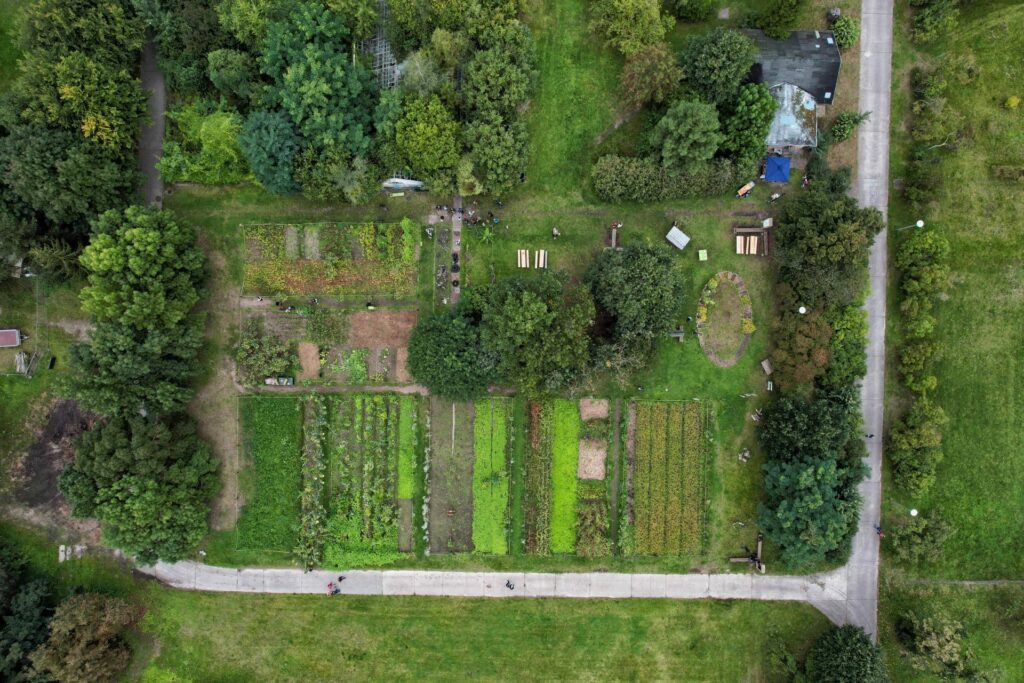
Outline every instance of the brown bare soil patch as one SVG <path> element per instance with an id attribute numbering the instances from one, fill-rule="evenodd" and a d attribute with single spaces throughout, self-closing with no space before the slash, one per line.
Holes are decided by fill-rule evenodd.
<path id="1" fill-rule="evenodd" d="M 593 439 L 580 439 L 579 444 L 578 467 L 578 479 L 595 480 L 603 480 L 605 476 L 605 467 L 607 451 L 607 446 L 605 440 Z"/>
<path id="2" fill-rule="evenodd" d="M 609 402 L 605 399 L 582 399 L 578 402 L 582 421 L 587 421 L 597 419 L 606 419 L 609 415 Z"/>
<path id="3" fill-rule="evenodd" d="M 376 311 L 360 311 L 349 314 L 349 333 L 347 346 L 354 348 L 407 347 L 409 338 L 418 318 L 418 313 L 414 310 L 378 310 Z"/>
<path id="4" fill-rule="evenodd" d="M 319 347 L 311 342 L 300 342 L 298 345 L 298 354 L 302 370 L 297 375 L 296 379 L 299 381 L 309 379 L 315 379 L 319 377 L 320 369 Z"/>
<path id="5" fill-rule="evenodd" d="M 395 365 L 394 378 L 397 383 L 409 383 L 413 380 L 408 369 L 408 347 L 400 347 L 396 349 L 395 358 Z"/>

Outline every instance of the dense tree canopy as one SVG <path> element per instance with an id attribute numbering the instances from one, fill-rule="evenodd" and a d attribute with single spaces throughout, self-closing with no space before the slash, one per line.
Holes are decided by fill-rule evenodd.
<path id="1" fill-rule="evenodd" d="M 433 190 L 440 193 L 450 190 L 454 182 L 454 172 L 459 160 L 458 126 L 452 114 L 436 95 L 428 98 L 417 98 L 408 103 L 403 116 L 396 125 L 396 143 L 410 168 L 417 174 L 429 182 Z"/>
<path id="2" fill-rule="evenodd" d="M 251 114 L 245 123 L 239 139 L 239 143 L 253 173 L 261 184 L 271 192 L 282 194 L 294 192 L 298 187 L 293 178 L 293 166 L 295 157 L 300 147 L 300 139 L 287 115 L 278 111 L 272 112 L 258 111 Z"/>
<path id="3" fill-rule="evenodd" d="M 30 51 L 41 50 L 56 56 L 79 52 L 90 55 L 97 61 L 116 67 L 128 67 L 133 66 L 143 43 L 143 26 L 126 0 L 37 0 L 26 5 L 24 17 L 26 46 Z"/>
<path id="4" fill-rule="evenodd" d="M 160 559 L 174 561 L 187 556 L 207 533 L 208 500 L 217 489 L 217 464 L 208 447 L 196 434 L 194 425 L 189 421 L 152 422 L 136 418 L 114 418 L 82 435 L 76 444 L 75 461 L 61 474 L 60 487 L 76 516 L 94 516 L 102 523 L 104 536 L 108 542 L 147 563 Z"/>
<path id="5" fill-rule="evenodd" d="M 69 394 L 90 411 L 106 415 L 162 414 L 182 409 L 194 393 L 191 383 L 198 369 L 196 359 L 202 344 L 201 330 L 193 321 L 168 328 L 140 329 L 116 322 L 103 322 L 96 325 L 87 342 L 73 347 L 71 369 L 67 381 Z"/>
<path id="6" fill-rule="evenodd" d="M 464 309 L 453 312 L 442 312 L 420 319 L 409 341 L 409 369 L 416 381 L 426 386 L 434 394 L 453 400 L 470 400 L 483 394 L 489 385 L 496 377 L 496 356 L 480 346 L 480 334 L 478 326 L 466 315 Z"/>
<path id="7" fill-rule="evenodd" d="M 833 305 L 842 305 L 857 301 L 864 290 L 869 246 L 882 226 L 882 216 L 876 209 L 860 209 L 855 199 L 845 194 L 813 189 L 787 200 L 780 210 L 775 231 L 781 280 L 790 284 L 807 307 L 826 299 Z"/>
<path id="8" fill-rule="evenodd" d="M 350 51 L 351 36 L 341 17 L 317 3 L 301 3 L 286 21 L 275 22 L 270 25 L 261 64 L 263 71 L 275 84 L 271 97 L 289 116 L 306 142 L 320 148 L 338 145 L 353 154 L 364 154 L 369 150 L 373 107 L 377 99 L 375 78 L 359 62 L 351 60 Z"/>
<path id="9" fill-rule="evenodd" d="M 773 325 L 773 339 L 774 347 L 771 353 L 771 360 L 775 373 L 775 380 L 783 391 L 809 391 L 814 381 L 825 373 L 830 361 L 830 343 L 833 331 L 820 309 L 808 307 L 801 302 L 788 284 L 781 284 L 776 287 L 775 292 L 778 309 Z M 801 305 L 806 310 L 800 314 Z"/>
<path id="10" fill-rule="evenodd" d="M 497 356 L 499 374 L 529 395 L 553 393 L 569 389 L 582 380 L 590 364 L 591 352 L 588 331 L 595 317 L 594 303 L 587 291 L 580 288 L 564 293 L 564 279 L 547 272 L 543 277 L 509 279 L 484 288 L 476 297 L 481 313 L 481 344 Z"/>
<path id="11" fill-rule="evenodd" d="M 732 102 L 754 62 L 756 55 L 756 47 L 752 41 L 737 32 L 719 27 L 708 33 L 690 37 L 679 56 L 685 84 L 710 102 L 718 106 L 728 105 Z"/>
<path id="12" fill-rule="evenodd" d="M 860 499 L 856 487 L 867 472 L 862 462 L 863 444 L 857 437 L 859 431 L 859 402 L 856 389 L 851 387 L 835 392 L 823 394 L 812 400 L 784 397 L 768 405 L 758 432 L 758 438 L 767 455 L 764 473 L 766 499 L 759 509 L 759 525 L 768 537 L 781 546 L 781 556 L 787 566 L 798 567 L 841 558 L 847 550 L 859 518 Z"/>
<path id="13" fill-rule="evenodd" d="M 675 171 L 682 171 L 709 160 L 717 150 L 722 138 L 719 129 L 718 115 L 714 106 L 700 102 L 688 100 L 678 100 L 668 110 L 654 128 L 651 138 L 652 146 L 656 151 L 663 166 L 667 169 Z"/>
<path id="14" fill-rule="evenodd" d="M 666 247 L 630 245 L 620 250 L 603 250 L 589 270 L 588 281 L 598 308 L 612 317 L 612 341 L 634 350 L 642 356 L 649 350 L 655 338 L 673 328 L 683 300 L 684 282 L 682 272 L 677 268 L 671 253 Z"/>
<path id="15" fill-rule="evenodd" d="M 466 128 L 464 135 L 476 167 L 481 174 L 485 190 L 499 196 L 509 191 L 518 183 L 520 176 L 525 170 L 527 135 L 525 123 L 516 119 L 508 126 L 499 115 L 491 113 L 469 124 Z"/>
<path id="16" fill-rule="evenodd" d="M 45 680 L 56 680 L 66 683 L 112 683 L 121 679 L 131 661 L 132 653 L 126 638 L 127 631 L 139 618 L 140 610 L 123 599 L 94 593 L 82 593 L 68 598 L 57 608 L 49 625 L 49 639 L 31 656 L 36 670 Z"/>
<path id="17" fill-rule="evenodd" d="M 674 19 L 670 16 L 663 17 L 660 12 L 661 4 L 658 0 L 598 0 L 590 5 L 592 19 L 590 23 L 591 29 L 604 36 L 608 45 L 618 50 L 628 57 L 649 45 L 663 42 L 666 31 L 674 25 Z"/>
<path id="18" fill-rule="evenodd" d="M 883 656 L 881 650 L 860 627 L 849 625 L 833 627 L 817 640 L 808 655 L 806 665 L 807 680 L 811 683 L 887 683 L 889 679 L 886 673 Z"/>
<path id="19" fill-rule="evenodd" d="M 140 207 L 130 207 L 122 211 L 108 211 L 93 224 L 94 235 L 82 255 L 82 263 L 89 272 L 88 285 L 81 292 L 82 308 L 100 322 L 113 321 L 143 329 L 172 327 L 183 320 L 199 299 L 204 269 L 204 256 L 196 245 L 194 231 L 177 223 L 170 212 Z"/>
<path id="20" fill-rule="evenodd" d="M 500 46 L 476 52 L 465 68 L 462 95 L 468 108 L 486 113 L 496 113 L 508 120 L 513 120 L 518 106 L 527 99 L 531 86 L 531 73 L 522 65 L 510 57 L 509 53 Z"/>
<path id="21" fill-rule="evenodd" d="M 623 68 L 621 78 L 621 88 L 624 98 L 630 106 L 639 107 L 649 102 L 660 103 L 667 101 L 673 94 L 679 90 L 682 78 L 682 71 L 677 62 L 675 57 L 664 44 L 653 44 L 640 50 L 628 57 Z"/>
<path id="22" fill-rule="evenodd" d="M 766 86 L 762 84 L 746 84 L 740 88 L 732 113 L 724 121 L 724 136 L 721 146 L 723 150 L 739 158 L 759 161 L 765 154 L 765 142 L 778 104 Z"/>

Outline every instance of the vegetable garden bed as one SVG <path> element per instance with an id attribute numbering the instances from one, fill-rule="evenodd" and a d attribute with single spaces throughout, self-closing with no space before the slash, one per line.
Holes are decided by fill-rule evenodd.
<path id="1" fill-rule="evenodd" d="M 475 406 L 474 437 L 473 502 L 473 545 L 476 552 L 503 555 L 508 553 L 508 514 L 509 510 L 508 437 L 511 415 L 511 400 L 504 398 L 491 398 L 477 401 Z"/>
<path id="2" fill-rule="evenodd" d="M 266 295 L 328 295 L 335 296 L 384 295 L 398 297 L 414 295 L 416 290 L 416 261 L 420 236 L 419 223 L 406 219 L 398 224 L 370 223 L 346 225 L 332 223 L 297 225 L 255 224 L 242 226 L 246 262 L 244 267 L 243 290 L 250 293 Z"/>
<path id="3" fill-rule="evenodd" d="M 633 454 L 632 492 L 635 554 L 661 555 L 696 554 L 702 552 L 705 528 L 707 450 L 705 432 L 705 412 L 701 403 L 637 402 L 636 407 L 635 442 Z"/>

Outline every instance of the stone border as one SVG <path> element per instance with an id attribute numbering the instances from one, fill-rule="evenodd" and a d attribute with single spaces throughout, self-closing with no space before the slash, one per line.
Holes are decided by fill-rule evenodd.
<path id="1" fill-rule="evenodd" d="M 698 322 L 696 328 L 697 337 L 701 347 L 707 358 L 716 366 L 726 368 L 735 365 L 745 352 L 750 342 L 752 334 L 745 334 L 736 353 L 732 358 L 725 360 L 719 357 L 715 351 L 706 345 L 703 329 L 708 321 Z M 730 271 L 722 271 L 713 276 L 721 281 L 725 280 L 736 285 L 739 291 L 741 299 L 745 297 L 749 299 L 749 293 L 743 280 L 738 274 Z M 753 321 L 752 305 L 747 305 L 742 313 L 742 321 L 748 320 Z M 706 283 L 697 306 L 703 305 L 705 298 L 711 294 Z"/>

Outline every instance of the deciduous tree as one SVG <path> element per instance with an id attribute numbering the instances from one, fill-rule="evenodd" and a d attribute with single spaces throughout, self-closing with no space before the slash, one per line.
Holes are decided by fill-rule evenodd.
<path id="1" fill-rule="evenodd" d="M 51 621 L 48 640 L 31 656 L 36 671 L 42 676 L 66 683 L 112 683 L 120 679 L 131 661 L 131 649 L 125 638 L 125 632 L 139 618 L 139 610 L 125 600 L 95 593 L 85 593 L 69 597 L 58 607 Z"/>
<path id="2" fill-rule="evenodd" d="M 526 166 L 527 142 L 526 126 L 521 120 L 513 119 L 509 126 L 499 114 L 489 113 L 471 122 L 465 130 L 464 137 L 477 169 L 482 172 L 484 188 L 492 194 L 499 196 L 511 190 L 518 182 Z"/>
<path id="3" fill-rule="evenodd" d="M 638 108 L 649 102 L 660 103 L 667 101 L 680 88 L 682 73 L 674 55 L 670 52 L 665 44 L 657 43 L 643 48 L 628 57 L 623 68 L 621 76 L 621 88 L 624 100 L 632 107 Z"/>
<path id="4" fill-rule="evenodd" d="M 426 386 L 434 394 L 453 400 L 470 400 L 483 394 L 496 376 L 494 355 L 481 347 L 479 327 L 462 309 L 451 312 L 436 313 L 420 319 L 411 336 L 409 344 L 409 369 L 416 381 Z"/>
<path id="5" fill-rule="evenodd" d="M 666 31 L 674 27 L 674 19 L 670 16 L 661 16 L 659 0 L 599 0 L 591 4 L 591 16 L 590 29 L 605 37 L 606 43 L 628 57 L 649 45 L 663 42 Z"/>
<path id="6" fill-rule="evenodd" d="M 177 223 L 170 212 L 136 206 L 120 211 L 107 211 L 94 222 L 92 240 L 83 252 L 82 263 L 89 272 L 88 285 L 81 291 L 82 309 L 93 315 L 97 322 L 117 322 L 145 330 L 172 327 L 182 322 L 199 299 L 201 282 L 204 272 L 204 256 L 197 246 L 194 230 Z"/>
<path id="7" fill-rule="evenodd" d="M 722 140 L 717 113 L 714 106 L 700 102 L 687 100 L 679 100 L 673 104 L 652 131 L 652 146 L 656 149 L 662 165 L 667 169 L 675 171 L 683 171 L 690 167 L 708 161 L 714 154 Z"/>
<path id="8" fill-rule="evenodd" d="M 258 111 L 251 114 L 246 121 L 239 137 L 239 144 L 255 177 L 267 190 L 276 194 L 288 194 L 296 191 L 298 187 L 293 177 L 294 159 L 300 148 L 300 139 L 287 115 L 279 111 Z"/>
<path id="9" fill-rule="evenodd" d="M 396 125 L 396 143 L 410 168 L 429 183 L 434 191 L 443 192 L 451 189 L 454 183 L 454 172 L 459 160 L 458 126 L 452 114 L 436 95 L 428 98 L 416 98 L 407 104 L 403 115 Z"/>
<path id="10" fill-rule="evenodd" d="M 690 37 L 680 54 L 680 60 L 686 85 L 717 106 L 729 106 L 736 95 L 742 81 L 748 75 L 756 56 L 756 48 L 753 42 L 737 32 L 719 27 L 712 32 Z"/>
<path id="11" fill-rule="evenodd" d="M 777 107 L 777 103 L 766 86 L 762 84 L 747 84 L 740 88 L 734 107 L 730 116 L 725 119 L 723 140 L 721 144 L 722 149 L 741 159 L 748 160 L 760 160 L 765 154 L 767 136 Z"/>
<path id="12" fill-rule="evenodd" d="M 807 679 L 811 683 L 888 683 L 889 679 L 885 669 L 884 658 L 881 650 L 860 627 L 849 625 L 833 627 L 817 640 L 808 655 L 806 666 Z"/>

